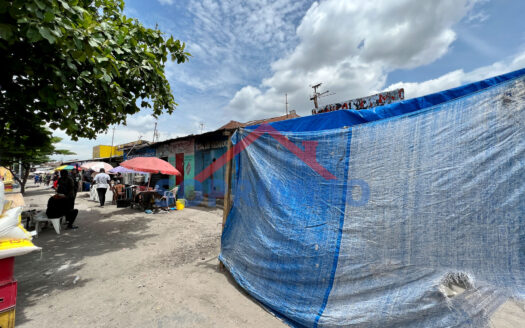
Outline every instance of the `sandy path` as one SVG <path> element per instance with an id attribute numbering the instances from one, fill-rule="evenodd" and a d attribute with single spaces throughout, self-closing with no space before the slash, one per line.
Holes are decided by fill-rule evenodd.
<path id="1" fill-rule="evenodd" d="M 229 275 L 218 270 L 217 256 L 219 252 L 222 210 L 193 209 L 148 215 L 137 210 L 119 209 L 111 205 L 101 208 L 80 194 L 75 203 L 80 212 L 76 223 L 80 228 L 74 231 L 66 231 L 59 236 L 50 228 L 45 229 L 33 243 L 43 248 L 42 254 L 37 252 L 16 258 L 15 275 L 19 282 L 16 327 L 240 327 L 278 327 L 284 325 L 247 296 L 234 282 Z M 26 204 L 43 209 L 52 192 L 42 187 L 30 186 L 25 198 Z"/>

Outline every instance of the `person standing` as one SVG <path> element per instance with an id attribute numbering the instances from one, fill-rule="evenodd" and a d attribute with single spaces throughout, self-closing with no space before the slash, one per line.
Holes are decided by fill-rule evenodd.
<path id="1" fill-rule="evenodd" d="M 55 171 L 52 179 L 53 183 L 53 184 L 52 188 L 56 190 L 58 182 L 59 176 L 58 177 L 58 172 Z"/>
<path id="2" fill-rule="evenodd" d="M 79 191 L 79 189 L 80 185 L 81 187 L 81 177 L 76 168 L 72 170 L 72 178 L 74 182 L 74 193 L 76 199 L 77 192 Z"/>
<path id="3" fill-rule="evenodd" d="M 109 181 L 111 180 L 110 176 L 106 174 L 104 169 L 102 168 L 101 168 L 99 173 L 95 176 L 94 181 L 96 184 L 97 191 L 99 199 L 100 205 L 102 207 L 104 207 L 106 193 L 109 186 Z"/>

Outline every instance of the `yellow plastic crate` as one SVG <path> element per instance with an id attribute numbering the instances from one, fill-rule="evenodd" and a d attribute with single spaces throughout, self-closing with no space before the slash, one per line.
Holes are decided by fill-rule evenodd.
<path id="1" fill-rule="evenodd" d="M 14 328 L 15 326 L 15 309 L 11 309 L 0 313 L 0 328 Z"/>

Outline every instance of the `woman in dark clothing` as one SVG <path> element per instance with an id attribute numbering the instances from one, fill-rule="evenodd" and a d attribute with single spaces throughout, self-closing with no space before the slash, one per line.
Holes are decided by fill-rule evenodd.
<path id="1" fill-rule="evenodd" d="M 75 196 L 74 183 L 73 179 L 69 176 L 67 171 L 66 170 L 62 170 L 61 172 L 60 170 L 60 178 L 58 179 L 57 188 L 56 190 L 58 194 L 61 194 L 65 196 L 67 200 L 68 206 L 67 210 L 72 210 L 74 207 Z"/>
<path id="2" fill-rule="evenodd" d="M 68 229 L 76 229 L 76 226 L 72 226 L 79 211 L 74 209 L 75 195 L 75 190 L 74 186 L 75 184 L 72 178 L 69 176 L 67 171 L 63 170 L 60 173 L 60 177 L 57 184 L 57 194 L 62 196 L 55 196 L 50 199 L 48 203 L 48 210 L 49 212 L 48 217 L 52 217 L 50 215 L 65 215 L 68 223 Z"/>

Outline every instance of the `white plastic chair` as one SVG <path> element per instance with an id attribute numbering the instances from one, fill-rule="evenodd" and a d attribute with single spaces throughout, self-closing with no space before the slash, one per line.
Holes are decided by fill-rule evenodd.
<path id="1" fill-rule="evenodd" d="M 165 191 L 163 196 L 160 201 L 166 201 L 166 207 L 169 206 L 169 201 L 170 199 L 174 199 L 173 203 L 174 202 L 175 203 L 177 195 L 179 188 L 179 186 L 177 186 L 172 189 L 173 190 L 167 191 Z"/>
<path id="2" fill-rule="evenodd" d="M 33 218 L 35 225 L 35 227 L 36 237 L 40 231 L 40 224 L 46 222 L 51 222 L 57 234 L 60 234 L 62 221 L 65 221 L 65 216 L 59 217 L 61 218 L 48 218 L 44 211 L 39 211 Z"/>

